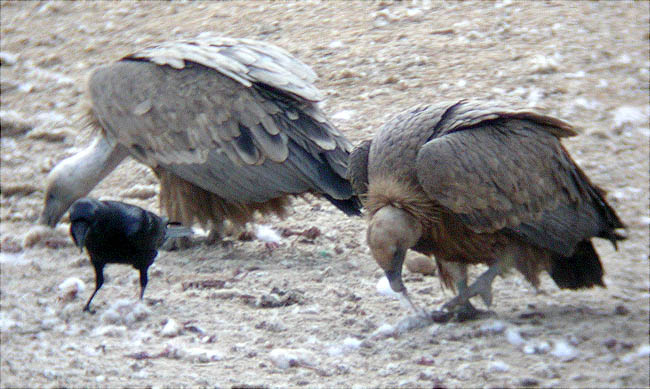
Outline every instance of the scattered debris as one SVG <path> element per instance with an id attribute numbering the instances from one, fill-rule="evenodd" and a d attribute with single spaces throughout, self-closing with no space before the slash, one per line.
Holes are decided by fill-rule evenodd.
<path id="1" fill-rule="evenodd" d="M 102 322 L 113 324 L 121 324 L 130 327 L 137 322 L 143 321 L 149 316 L 151 312 L 149 308 L 139 300 L 118 299 L 104 312 L 102 314 L 100 318 Z"/>
<path id="2" fill-rule="evenodd" d="M 80 279 L 76 277 L 69 277 L 60 284 L 58 286 L 59 292 L 60 290 L 59 300 L 64 303 L 67 303 L 76 299 L 79 295 L 85 291 L 85 283 Z"/>
<path id="3" fill-rule="evenodd" d="M 269 357 L 274 365 L 281 369 L 286 369 L 290 367 L 314 367 L 316 363 L 316 359 L 314 353 L 305 349 L 289 349 L 279 348 L 273 350 L 269 353 Z"/>

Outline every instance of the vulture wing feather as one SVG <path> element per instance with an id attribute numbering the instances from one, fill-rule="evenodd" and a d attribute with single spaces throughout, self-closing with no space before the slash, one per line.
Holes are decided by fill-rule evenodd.
<path id="1" fill-rule="evenodd" d="M 577 242 L 592 236 L 601 236 L 603 231 L 611 229 L 612 225 L 603 222 L 601 215 L 609 215 L 612 223 L 620 223 L 611 209 L 606 205 L 599 192 L 573 162 L 557 137 L 573 135 L 573 131 L 567 124 L 559 120 L 528 112 L 510 112 L 479 105 L 465 106 L 451 106 L 442 116 L 429 140 L 418 152 L 416 167 L 418 180 L 429 197 L 457 215 L 473 231 L 479 233 L 494 232 L 502 229 L 538 246 L 568 255 L 572 253 Z"/>
<path id="2" fill-rule="evenodd" d="M 262 202 L 286 194 L 315 190 L 337 199 L 349 199 L 353 191 L 344 178 L 350 144 L 311 103 L 321 99 L 321 93 L 311 84 L 316 76 L 311 69 L 281 49 L 261 42 L 223 38 L 212 38 L 194 41 L 169 43 L 137 52 L 114 64 L 96 71 L 91 78 L 90 87 L 96 116 L 111 138 L 126 146 L 136 158 L 153 167 L 162 167 L 182 178 L 229 201 L 242 202 Z"/>

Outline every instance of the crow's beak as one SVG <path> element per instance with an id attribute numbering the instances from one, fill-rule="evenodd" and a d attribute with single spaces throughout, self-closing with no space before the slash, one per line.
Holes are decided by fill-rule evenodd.
<path id="1" fill-rule="evenodd" d="M 89 231 L 89 226 L 86 222 L 80 221 L 76 221 L 71 224 L 70 231 L 74 242 L 76 246 L 80 248 L 80 251 L 83 251 L 83 247 L 85 246 L 85 242 Z"/>

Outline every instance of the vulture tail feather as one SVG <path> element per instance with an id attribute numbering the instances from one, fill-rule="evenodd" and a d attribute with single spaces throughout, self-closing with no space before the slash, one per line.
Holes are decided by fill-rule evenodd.
<path id="1" fill-rule="evenodd" d="M 604 273 L 601 262 L 590 240 L 584 240 L 577 244 L 575 251 L 570 257 L 556 256 L 553 260 L 552 266 L 549 272 L 556 284 L 561 288 L 575 289 L 586 288 L 597 286 L 606 287 L 602 278 Z"/>

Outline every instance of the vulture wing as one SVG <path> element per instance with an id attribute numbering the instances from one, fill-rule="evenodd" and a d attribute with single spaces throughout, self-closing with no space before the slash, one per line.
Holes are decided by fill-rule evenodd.
<path id="1" fill-rule="evenodd" d="M 193 41 L 170 43 L 140 51 L 94 73 L 90 85 L 95 115 L 110 136 L 128 148 L 132 155 L 152 167 L 161 167 L 194 184 L 227 200 L 241 203 L 266 201 L 280 196 L 313 190 L 335 199 L 350 199 L 353 190 L 344 178 L 351 144 L 327 120 L 314 103 L 322 97 L 312 83 L 316 76 L 312 70 L 280 48 L 261 42 L 223 38 L 211 38 Z"/>
<path id="2" fill-rule="evenodd" d="M 488 106 L 460 102 L 446 110 L 434 128 L 431 138 L 419 151 L 416 163 L 418 181 L 430 197 L 459 216 L 462 221 L 477 233 L 494 232 L 500 230 L 516 235 L 531 243 L 561 254 L 570 255 L 580 241 L 593 236 L 601 236 L 616 240 L 611 230 L 623 226 L 603 199 L 598 189 L 593 186 L 561 145 L 557 137 L 573 135 L 573 131 L 562 121 L 530 112 L 512 112 Z"/>
<path id="3" fill-rule="evenodd" d="M 372 142 L 372 140 L 365 140 L 355 147 L 349 157 L 349 161 L 347 174 L 347 178 L 350 182 L 354 191 L 358 195 L 363 195 L 367 192 L 368 184 L 368 161 L 369 153 Z"/>

